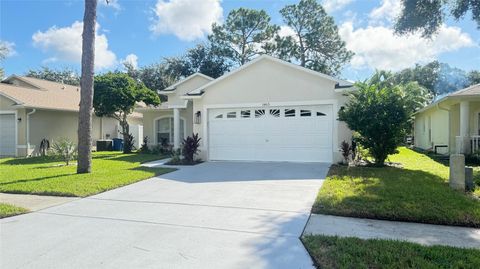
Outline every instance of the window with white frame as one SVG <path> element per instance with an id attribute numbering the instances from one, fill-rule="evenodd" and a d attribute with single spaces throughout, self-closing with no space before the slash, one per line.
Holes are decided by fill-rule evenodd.
<path id="1" fill-rule="evenodd" d="M 169 144 L 173 144 L 174 134 L 174 128 L 173 117 L 167 117 L 156 120 L 156 126 L 157 144 L 161 144 L 164 142 L 163 141 Z M 180 119 L 180 139 L 183 139 L 185 134 L 185 124 L 183 119 Z"/>

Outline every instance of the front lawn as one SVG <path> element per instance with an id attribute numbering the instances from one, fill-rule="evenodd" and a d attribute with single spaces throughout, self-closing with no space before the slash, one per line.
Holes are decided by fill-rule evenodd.
<path id="1" fill-rule="evenodd" d="M 173 171 L 173 169 L 161 168 L 148 168 L 139 166 L 141 163 L 151 161 L 162 158 L 162 156 L 150 154 L 123 154 L 119 152 L 98 152 L 93 154 L 92 168 L 93 172 L 90 174 L 76 174 L 76 165 L 63 166 L 63 163 L 50 157 L 16 158 L 0 159 L 0 192 L 64 196 L 77 196 L 84 197 L 129 184 L 158 175 Z"/>
<path id="2" fill-rule="evenodd" d="M 23 208 L 8 204 L 4 203 L 0 203 L 0 219 L 3 218 L 16 215 L 21 214 L 28 212 L 28 210 Z"/>
<path id="3" fill-rule="evenodd" d="M 390 161 L 402 163 L 404 168 L 384 167 L 386 168 L 332 166 L 328 176 L 320 190 L 312 210 L 313 213 L 318 213 L 345 216 L 439 224 L 480 227 L 480 200 L 473 198 L 473 194 L 467 194 L 450 189 L 448 185 L 448 178 L 449 170 L 447 166 L 433 160 L 427 156 L 406 148 L 400 148 L 400 153 L 389 157 Z"/>
<path id="4" fill-rule="evenodd" d="M 327 236 L 306 236 L 301 239 L 318 268 L 480 268 L 480 250 L 458 248 L 442 246 L 422 246 L 418 244 L 398 241 L 370 239 L 372 240 L 366 240 L 355 238 L 343 238 Z"/>

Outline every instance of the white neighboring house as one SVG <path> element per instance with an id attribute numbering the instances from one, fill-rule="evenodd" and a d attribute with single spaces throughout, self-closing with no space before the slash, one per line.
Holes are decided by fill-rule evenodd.
<path id="1" fill-rule="evenodd" d="M 38 154 L 40 141 L 45 138 L 51 141 L 64 137 L 77 142 L 78 116 L 80 97 L 79 87 L 33 78 L 12 75 L 0 83 L 0 156 L 28 156 Z M 93 146 L 100 139 L 119 137 L 119 126 L 118 121 L 112 118 L 94 116 L 92 126 Z M 142 114 L 134 113 L 129 118 L 130 125 L 138 148 L 141 144 L 143 135 Z"/>
<path id="2" fill-rule="evenodd" d="M 450 94 L 422 109 L 415 114 L 414 133 L 415 146 L 427 150 L 432 150 L 443 154 L 460 153 L 469 154 L 479 150 L 480 140 L 480 84 L 477 84 Z"/>
<path id="3" fill-rule="evenodd" d="M 159 145 L 164 139 L 176 148 L 180 147 L 183 138 L 197 132 L 201 139 L 200 157 L 204 160 L 253 161 L 330 162 L 336 162 L 342 159 L 339 149 L 341 141 L 351 141 L 351 132 L 345 124 L 337 120 L 337 113 L 347 100 L 345 92 L 354 89 L 351 83 L 266 55 L 262 55 L 237 69 L 216 79 L 196 73 L 158 92 L 168 97 L 168 101 L 157 107 L 148 107 L 136 109 L 143 114 L 144 124 L 144 135 L 149 136 L 149 146 Z"/>

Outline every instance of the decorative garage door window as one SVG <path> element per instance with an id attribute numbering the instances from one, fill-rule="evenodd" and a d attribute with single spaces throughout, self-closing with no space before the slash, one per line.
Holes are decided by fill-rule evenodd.
<path id="1" fill-rule="evenodd" d="M 269 118 L 289 118 L 302 117 L 300 118 L 309 117 L 323 117 L 328 115 L 321 111 L 315 109 L 301 108 L 253 108 L 251 109 L 243 109 L 239 110 L 233 109 L 229 110 L 227 109 L 219 113 L 214 114 L 212 118 L 216 120 L 237 119 L 259 119 L 268 117 Z"/>

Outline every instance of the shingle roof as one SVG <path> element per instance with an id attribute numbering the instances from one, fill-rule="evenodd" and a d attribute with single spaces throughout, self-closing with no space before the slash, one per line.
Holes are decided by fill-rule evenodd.
<path id="1" fill-rule="evenodd" d="M 79 111 L 80 95 L 80 87 L 28 77 L 12 76 L 0 83 L 0 94 L 10 99 L 20 105 L 30 108 L 47 109 L 67 111 Z M 16 79 L 22 81 L 37 88 L 30 87 L 18 86 L 6 83 L 6 82 L 15 80 Z M 140 117 L 143 116 L 139 113 L 134 112 L 131 116 L 136 117 Z"/>
<path id="2" fill-rule="evenodd" d="M 80 89 L 78 86 L 73 86 L 54 82 L 31 78 L 14 76 L 5 81 L 11 81 L 15 79 L 28 83 L 38 88 L 23 87 L 5 83 L 4 82 L 0 83 L 0 94 L 5 95 L 19 104 L 26 107 L 50 109 L 72 111 L 79 111 Z"/>
<path id="3" fill-rule="evenodd" d="M 450 96 L 465 96 L 480 95 L 480 84 L 476 84 L 474 85 L 473 85 L 464 89 L 457 91 L 449 95 Z"/>

